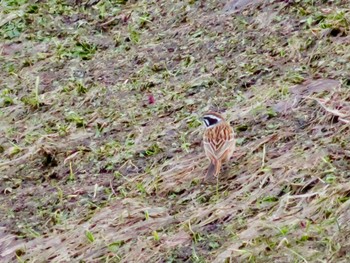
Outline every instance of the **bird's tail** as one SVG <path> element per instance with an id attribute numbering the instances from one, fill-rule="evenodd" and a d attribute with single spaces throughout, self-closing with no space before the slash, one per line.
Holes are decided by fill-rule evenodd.
<path id="1" fill-rule="evenodd" d="M 221 162 L 219 161 L 215 161 L 217 162 L 211 162 L 208 168 L 207 177 L 208 178 L 217 177 L 219 174 L 221 166 Z"/>

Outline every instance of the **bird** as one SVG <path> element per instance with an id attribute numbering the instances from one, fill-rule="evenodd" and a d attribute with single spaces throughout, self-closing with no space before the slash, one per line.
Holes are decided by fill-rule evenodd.
<path id="1" fill-rule="evenodd" d="M 223 162 L 227 162 L 232 155 L 235 149 L 235 138 L 233 129 L 230 125 L 224 118 L 222 115 L 216 112 L 208 112 L 203 115 L 202 119 L 206 128 L 203 137 L 203 143 L 205 154 L 210 161 L 207 173 L 207 178 L 218 177 Z"/>

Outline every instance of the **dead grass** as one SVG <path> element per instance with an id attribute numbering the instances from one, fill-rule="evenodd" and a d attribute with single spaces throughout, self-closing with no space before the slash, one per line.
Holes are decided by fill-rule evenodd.
<path id="1" fill-rule="evenodd" d="M 175 1 L 99 2 L 61 1 L 33 2 L 23 1 L 3 1 L 0 16 L 0 88 L 0 220 L 0 260 L 8 262 L 65 261 L 101 262 L 346 262 L 350 259 L 346 252 L 349 247 L 349 130 L 348 125 L 349 83 L 348 68 L 350 12 L 346 1 L 335 1 L 331 3 L 280 1 L 265 3 L 261 1 Z M 238 149 L 217 182 L 204 181 L 204 175 L 208 163 L 201 147 L 202 128 L 198 117 L 210 108 L 224 112 L 236 130 Z"/>

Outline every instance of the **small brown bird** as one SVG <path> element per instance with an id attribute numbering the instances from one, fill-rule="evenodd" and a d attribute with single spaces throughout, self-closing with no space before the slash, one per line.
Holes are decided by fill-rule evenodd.
<path id="1" fill-rule="evenodd" d="M 228 161 L 232 155 L 235 148 L 235 141 L 233 129 L 230 125 L 219 113 L 213 112 L 209 112 L 203 115 L 203 121 L 206 127 L 203 137 L 204 147 L 205 153 L 211 162 L 208 169 L 207 177 L 217 177 L 220 171 L 222 163 Z"/>

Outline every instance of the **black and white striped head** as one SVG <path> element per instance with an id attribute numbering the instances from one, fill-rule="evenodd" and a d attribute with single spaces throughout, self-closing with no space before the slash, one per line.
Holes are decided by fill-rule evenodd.
<path id="1" fill-rule="evenodd" d="M 207 128 L 212 127 L 216 125 L 224 120 L 222 116 L 219 114 L 215 112 L 210 112 L 203 115 L 203 121 L 205 125 Z"/>

